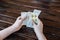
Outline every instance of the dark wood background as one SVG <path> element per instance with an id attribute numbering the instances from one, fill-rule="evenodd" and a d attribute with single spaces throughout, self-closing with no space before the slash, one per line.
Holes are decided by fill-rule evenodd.
<path id="1" fill-rule="evenodd" d="M 42 10 L 42 12 L 40 16 L 39 17 L 42 21 L 44 25 L 44 33 L 48 40 L 60 40 L 60 0 L 0 0 L 0 28 L 1 30 L 8 27 L 9 26 L 13 24 L 18 16 L 20 16 L 20 12 L 25 11 L 33 11 L 35 9 Z M 32 28 L 29 28 L 25 26 L 23 26 L 23 28 L 19 31 L 14 33 L 5 39 L 6 40 L 37 40 L 37 38 Z"/>

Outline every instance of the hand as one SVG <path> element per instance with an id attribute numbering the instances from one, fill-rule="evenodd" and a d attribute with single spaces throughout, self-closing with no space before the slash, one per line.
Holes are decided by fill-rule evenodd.
<path id="1" fill-rule="evenodd" d="M 19 16 L 16 21 L 17 22 L 22 22 L 28 17 L 26 16 Z"/>
<path id="2" fill-rule="evenodd" d="M 38 18 L 38 24 L 36 25 L 33 20 L 33 27 L 35 32 L 38 39 L 39 40 L 47 40 L 44 34 L 43 33 L 43 24 Z"/>
<path id="3" fill-rule="evenodd" d="M 22 18 L 20 15 L 12 26 L 16 27 L 16 31 L 18 31 L 22 26 L 23 21 L 27 18 L 27 16 L 23 16 Z"/>
<path id="4" fill-rule="evenodd" d="M 43 33 L 43 25 L 42 20 L 41 22 L 38 18 L 38 24 L 34 24 L 36 23 L 32 20 L 33 24 L 33 27 L 35 31 L 39 31 L 39 32 Z"/>

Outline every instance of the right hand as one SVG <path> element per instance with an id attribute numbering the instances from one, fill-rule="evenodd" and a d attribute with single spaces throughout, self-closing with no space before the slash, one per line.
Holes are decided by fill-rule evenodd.
<path id="1" fill-rule="evenodd" d="M 34 20 L 32 20 L 33 24 L 33 27 L 35 31 L 39 31 L 43 33 L 43 25 L 42 20 L 41 22 L 38 18 L 38 22 L 37 26 L 34 22 Z"/>

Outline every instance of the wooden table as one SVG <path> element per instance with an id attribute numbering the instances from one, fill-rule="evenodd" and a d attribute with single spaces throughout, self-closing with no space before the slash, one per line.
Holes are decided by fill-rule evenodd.
<path id="1" fill-rule="evenodd" d="M 53 0 L 55 1 L 51 0 L 50 1 L 44 0 L 39 0 L 41 1 L 37 0 L 1 0 L 0 3 L 0 28 L 1 30 L 8 27 L 9 26 L 13 24 L 18 16 L 20 16 L 20 12 L 25 11 L 33 11 L 35 9 L 42 10 L 42 12 L 40 16 L 39 15 L 39 19 L 41 19 L 44 25 L 44 33 L 48 40 L 60 40 L 60 0 Z M 35 34 L 33 29 L 31 28 L 29 28 L 25 26 L 23 26 L 23 28 L 17 32 L 14 33 L 5 39 L 6 40 L 37 40 L 37 38 Z M 4 24 L 4 25 L 3 26 L 3 24 Z M 26 32 L 27 32 L 27 33 L 26 34 Z"/>

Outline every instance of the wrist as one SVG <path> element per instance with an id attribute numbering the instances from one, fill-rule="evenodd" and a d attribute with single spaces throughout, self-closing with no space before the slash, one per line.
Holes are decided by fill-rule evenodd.
<path id="1" fill-rule="evenodd" d="M 20 26 L 14 24 L 14 25 L 11 26 L 11 30 L 12 28 L 14 32 L 18 31 L 18 29 Z"/>
<path id="2" fill-rule="evenodd" d="M 36 28 L 34 28 L 34 31 L 37 33 L 43 33 L 43 30 Z"/>
<path id="3" fill-rule="evenodd" d="M 17 26 L 22 24 L 24 22 L 21 20 L 17 21 L 13 24 L 13 26 Z"/>

